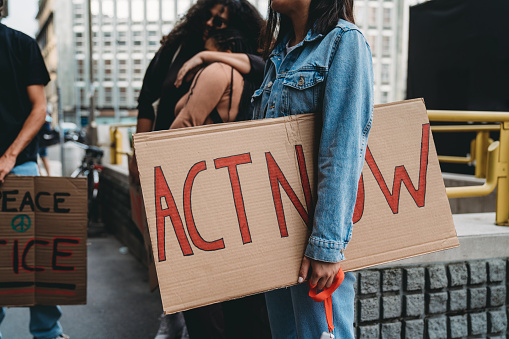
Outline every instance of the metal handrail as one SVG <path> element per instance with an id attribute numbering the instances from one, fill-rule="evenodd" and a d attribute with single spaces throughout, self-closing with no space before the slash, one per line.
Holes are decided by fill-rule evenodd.
<path id="1" fill-rule="evenodd" d="M 117 123 L 109 125 L 110 131 L 110 160 L 111 164 L 122 164 L 122 155 L 132 155 L 132 151 L 128 152 L 124 151 L 122 145 L 122 132 L 118 129 L 121 128 L 135 127 L 137 124 L 127 123 Z"/>
<path id="2" fill-rule="evenodd" d="M 483 196 L 489 194 L 497 188 L 496 219 L 496 224 L 509 226 L 509 178 L 508 174 L 509 150 L 509 112 L 435 111 L 437 110 L 429 110 L 428 115 L 430 121 L 453 122 L 477 122 L 500 123 L 497 130 L 494 126 L 486 125 L 476 126 L 472 125 L 466 126 L 440 126 L 439 131 L 443 132 L 451 128 L 456 132 L 464 131 L 477 132 L 477 136 L 473 147 L 472 147 L 476 162 L 484 163 L 486 182 L 480 186 L 450 187 L 445 189 L 449 198 Z M 495 142 L 489 139 L 489 132 L 494 130 L 500 131 L 500 140 Z M 476 165 L 476 177 L 478 175 Z"/>
<path id="3" fill-rule="evenodd" d="M 464 125 L 442 126 L 432 126 L 432 132 L 436 133 L 445 132 L 476 132 L 476 138 L 472 140 L 470 147 L 470 154 L 464 157 L 458 156 L 449 156 L 439 155 L 438 158 L 440 162 L 454 163 L 459 164 L 475 164 L 475 176 L 478 178 L 486 178 L 486 166 L 487 150 L 489 146 L 493 141 L 489 136 L 489 132 L 500 131 L 500 124 L 496 124 L 494 125 Z"/>

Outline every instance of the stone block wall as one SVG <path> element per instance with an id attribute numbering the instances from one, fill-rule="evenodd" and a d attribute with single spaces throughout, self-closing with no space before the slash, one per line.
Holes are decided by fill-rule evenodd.
<path id="1" fill-rule="evenodd" d="M 109 233 L 114 234 L 129 250 L 139 261 L 145 264 L 147 256 L 144 244 L 143 235 L 132 220 L 128 177 L 126 173 L 119 171 L 115 168 L 105 167 L 100 176 L 99 196 L 101 207 L 101 211 L 102 219 Z"/>
<path id="2" fill-rule="evenodd" d="M 505 338 L 509 333 L 507 329 L 509 306 L 507 291 L 508 287 L 508 258 L 445 263 L 417 266 L 396 267 L 380 269 L 368 269 L 357 272 L 356 333 L 358 339 L 366 338 Z"/>

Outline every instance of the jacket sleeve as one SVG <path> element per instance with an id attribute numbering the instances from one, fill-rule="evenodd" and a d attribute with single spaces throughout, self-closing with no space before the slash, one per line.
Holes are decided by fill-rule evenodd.
<path id="1" fill-rule="evenodd" d="M 155 118 L 155 114 L 153 106 L 153 103 L 160 98 L 162 87 L 162 85 L 168 69 L 163 69 L 166 63 L 169 68 L 169 63 L 164 62 L 164 58 L 171 57 L 163 53 L 162 49 L 157 52 L 147 68 L 138 100 L 138 118 L 144 118 L 154 120 Z"/>
<path id="2" fill-rule="evenodd" d="M 371 126 L 373 107 L 373 77 L 371 53 L 365 39 L 358 30 L 348 30 L 340 33 L 336 39 L 329 66 L 329 70 L 323 94 L 323 123 L 318 156 L 317 204 L 315 208 L 313 229 L 305 253 L 307 257 L 324 262 L 338 262 L 344 259 L 343 252 L 352 235 L 352 220 L 356 199 L 358 184 L 363 165 L 368 134 Z"/>

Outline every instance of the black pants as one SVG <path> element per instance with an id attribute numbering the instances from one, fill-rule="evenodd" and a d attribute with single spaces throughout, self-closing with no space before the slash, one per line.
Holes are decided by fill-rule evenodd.
<path id="1" fill-rule="evenodd" d="M 206 306 L 190 310 L 183 312 L 190 339 L 236 339 L 240 338 L 253 339 L 271 339 L 270 329 L 265 302 L 264 293 L 239 299 Z"/>

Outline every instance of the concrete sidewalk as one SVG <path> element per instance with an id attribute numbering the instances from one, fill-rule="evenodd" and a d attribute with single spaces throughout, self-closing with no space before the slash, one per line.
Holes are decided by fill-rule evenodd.
<path id="1" fill-rule="evenodd" d="M 123 254 L 125 249 L 112 234 L 106 237 L 88 239 L 88 286 L 87 305 L 73 306 L 62 306 L 63 314 L 61 321 L 64 331 L 73 339 L 107 338 L 112 339 L 135 339 L 154 338 L 159 326 L 159 317 L 162 312 L 162 306 L 158 290 L 151 293 L 148 286 L 148 275 L 145 268 L 129 253 Z M 28 329 L 29 315 L 29 308 L 8 308 L 6 312 L 6 316 L 0 328 L 2 339 L 32 339 Z"/>

